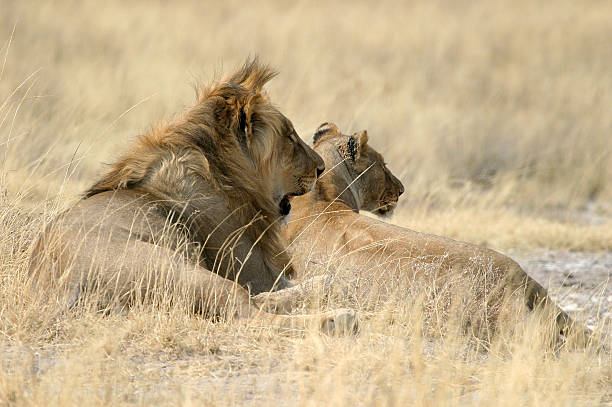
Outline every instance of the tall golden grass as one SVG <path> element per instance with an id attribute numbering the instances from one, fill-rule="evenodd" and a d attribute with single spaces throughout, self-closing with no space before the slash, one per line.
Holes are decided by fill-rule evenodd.
<path id="1" fill-rule="evenodd" d="M 186 312 L 180 303 L 155 308 L 144 306 L 106 316 L 86 307 L 59 316 L 52 304 L 36 304 L 27 292 L 27 259 L 32 242 L 46 221 L 70 205 L 132 138 L 193 101 L 192 83 L 218 76 L 255 54 L 281 71 L 268 90 L 305 140 L 322 121 L 335 121 L 345 132 L 367 128 L 372 141 L 407 187 L 393 223 L 505 250 L 545 248 L 593 251 L 612 249 L 612 114 L 612 4 L 607 2 L 529 1 L 447 2 L 443 1 L 385 2 L 222 2 L 32 2 L 3 0 L 0 9 L 0 405 L 209 405 L 232 404 L 279 405 L 548 405 L 586 406 L 612 404 L 612 357 L 607 352 L 553 350 L 544 335 L 552 329 L 541 314 L 512 319 L 488 342 L 461 329 L 461 310 L 451 310 L 432 335 L 431 319 L 423 310 L 428 288 L 389 283 L 386 297 L 361 304 L 357 287 L 308 306 L 323 308 L 349 305 L 368 311 L 358 336 L 333 338 L 314 332 L 281 332 L 230 321 L 213 323 Z M 598 331 L 606 330 L 606 321 L 599 321 Z"/>

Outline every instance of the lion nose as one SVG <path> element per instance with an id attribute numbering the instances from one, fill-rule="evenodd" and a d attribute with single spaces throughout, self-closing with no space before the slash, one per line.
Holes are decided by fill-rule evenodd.
<path id="1" fill-rule="evenodd" d="M 399 194 L 397 195 L 401 196 L 404 192 L 405 190 L 402 184 L 400 187 Z"/>
<path id="2" fill-rule="evenodd" d="M 323 167 L 318 167 L 316 170 L 316 177 L 319 178 L 325 170 L 325 166 L 321 166 Z"/>

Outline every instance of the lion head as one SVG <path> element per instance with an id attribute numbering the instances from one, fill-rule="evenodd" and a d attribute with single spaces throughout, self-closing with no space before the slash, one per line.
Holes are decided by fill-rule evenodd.
<path id="1" fill-rule="evenodd" d="M 392 213 L 396 206 L 400 195 L 404 192 L 404 187 L 397 177 L 393 175 L 387 166 L 382 155 L 369 145 L 367 131 L 363 130 L 350 135 L 343 135 L 334 123 L 322 123 L 314 134 L 314 150 L 323 156 L 328 166 L 328 171 L 338 171 L 333 177 L 322 177 L 321 182 L 330 183 L 343 183 L 328 189 L 339 196 L 342 190 L 349 191 L 357 210 L 366 210 L 378 215 L 384 215 Z M 327 198 L 336 199 L 331 196 Z"/>
<path id="2" fill-rule="evenodd" d="M 324 163 L 321 157 L 299 137 L 290 120 L 281 113 L 269 100 L 267 96 L 262 90 L 264 84 L 277 74 L 268 68 L 259 66 L 255 60 L 247 63 L 242 69 L 226 80 L 233 89 L 241 89 L 234 105 L 234 120 L 229 126 L 248 160 L 252 161 L 259 175 L 270 187 L 269 193 L 276 204 L 281 215 L 287 215 L 291 208 L 290 201 L 292 197 L 302 195 L 312 190 L 317 178 L 324 170 Z M 204 97 L 211 97 L 206 91 Z"/>
<path id="3" fill-rule="evenodd" d="M 279 113 L 278 119 L 270 129 L 262 128 L 260 136 L 255 136 L 254 140 L 265 140 L 266 146 L 252 146 L 252 156 L 256 158 L 258 168 L 262 175 L 269 180 L 272 188 L 272 197 L 277 206 L 281 215 L 288 215 L 291 208 L 291 199 L 296 196 L 304 195 L 312 190 L 318 177 L 322 174 L 325 168 L 323 159 L 299 137 L 290 121 Z M 269 139 L 263 138 L 266 133 Z M 272 122 L 268 119 L 268 123 Z"/>
<path id="4" fill-rule="evenodd" d="M 125 156 L 113 165 L 112 170 L 86 192 L 85 198 L 109 190 L 137 188 L 162 190 L 165 194 L 177 199 L 177 190 L 184 184 L 183 190 L 194 193 L 199 182 L 193 176 L 181 178 L 181 174 L 198 175 L 205 179 L 211 179 L 220 190 L 227 191 L 238 190 L 229 196 L 248 197 L 255 202 L 255 207 L 267 214 L 287 215 L 291 209 L 290 198 L 309 192 L 324 169 L 323 159 L 299 138 L 291 122 L 270 101 L 263 89 L 264 85 L 275 76 L 276 72 L 254 59 L 245 63 L 238 71 L 226 78 L 208 87 L 201 88 L 198 93 L 196 104 L 175 121 L 162 125 L 143 136 Z M 177 169 L 179 160 L 187 164 L 188 168 Z"/>

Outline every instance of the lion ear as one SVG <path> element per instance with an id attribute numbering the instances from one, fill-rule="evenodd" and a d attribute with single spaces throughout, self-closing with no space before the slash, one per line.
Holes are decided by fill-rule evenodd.
<path id="1" fill-rule="evenodd" d="M 238 116 L 238 123 L 239 135 L 246 139 L 251 137 L 252 131 L 250 123 L 250 116 L 244 106 L 239 109 Z"/>
<path id="2" fill-rule="evenodd" d="M 257 57 L 246 59 L 244 65 L 225 80 L 226 85 L 224 99 L 230 102 L 235 115 L 233 120 L 237 120 L 239 137 L 248 140 L 253 134 L 252 118 L 253 112 L 257 109 L 255 105 L 268 99 L 263 91 L 263 86 L 278 74 L 268 66 L 260 63 Z"/>
<path id="3" fill-rule="evenodd" d="M 357 132 L 350 136 L 348 142 L 347 148 L 350 156 L 353 161 L 359 159 L 361 153 L 368 142 L 368 138 L 367 131 L 363 130 L 364 131 Z"/>
<path id="4" fill-rule="evenodd" d="M 239 99 L 235 119 L 234 125 L 236 129 L 235 132 L 235 136 L 239 144 L 245 155 L 249 156 L 249 146 L 253 139 L 254 130 L 253 125 L 253 110 L 254 97 L 247 97 Z"/>
<path id="5" fill-rule="evenodd" d="M 260 92 L 251 92 L 239 97 L 237 102 L 238 106 L 238 125 L 241 132 L 249 138 L 253 135 L 253 120 L 254 112 L 257 111 L 257 105 L 265 101 L 265 97 Z"/>
<path id="6" fill-rule="evenodd" d="M 327 135 L 332 136 L 336 136 L 341 134 L 335 123 L 325 122 L 320 125 L 315 132 L 313 138 L 313 143 L 315 144 L 322 139 L 322 137 Z"/>

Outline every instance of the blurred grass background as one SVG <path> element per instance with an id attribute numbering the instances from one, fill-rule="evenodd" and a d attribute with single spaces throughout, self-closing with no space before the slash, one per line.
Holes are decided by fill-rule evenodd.
<path id="1" fill-rule="evenodd" d="M 281 72 L 268 88 L 273 101 L 292 119 L 301 137 L 309 141 L 320 122 L 333 121 L 345 132 L 368 129 L 372 146 L 383 152 L 390 166 L 407 188 L 391 222 L 507 251 L 537 249 L 601 251 L 612 249 L 612 3 L 607 1 L 337 1 L 223 1 L 38 1 L 0 0 L 0 335 L 0 404 L 25 405 L 165 405 L 278 404 L 280 400 L 307 405 L 542 405 L 589 406 L 610 404 L 610 356 L 591 351 L 554 353 L 540 344 L 542 324 L 534 316 L 522 327 L 509 326 L 484 356 L 471 337 L 458 329 L 432 344 L 421 337 L 422 317 L 417 302 L 404 287 L 396 287 L 400 305 L 390 323 L 385 311 L 365 322 L 357 338 L 327 338 L 315 333 L 282 336 L 272 330 L 255 331 L 235 323 L 213 323 L 175 309 L 167 313 L 145 307 L 106 317 L 89 311 L 56 321 L 24 296 L 29 247 L 44 221 L 75 200 L 135 136 L 194 102 L 193 85 L 228 72 L 255 53 Z"/>
<path id="2" fill-rule="evenodd" d="M 249 55 L 258 55 L 281 72 L 268 88 L 273 99 L 292 120 L 302 137 L 309 140 L 314 129 L 323 121 L 334 121 L 346 132 L 365 128 L 408 189 L 397 217 L 416 208 L 443 209 L 462 206 L 510 209 L 530 214 L 559 214 L 588 207 L 609 215 L 612 139 L 612 5 L 608 2 L 520 1 L 446 2 L 442 1 L 372 2 L 210 2 L 28 2 L 5 0 L 0 14 L 3 66 L 0 88 L 3 102 L 2 147 L 9 191 L 29 189 L 28 200 L 36 202 L 55 195 L 72 159 L 67 190 L 74 194 L 86 187 L 103 168 L 99 162 L 111 162 L 134 136 L 193 102 L 193 84 L 233 69 Z"/>

